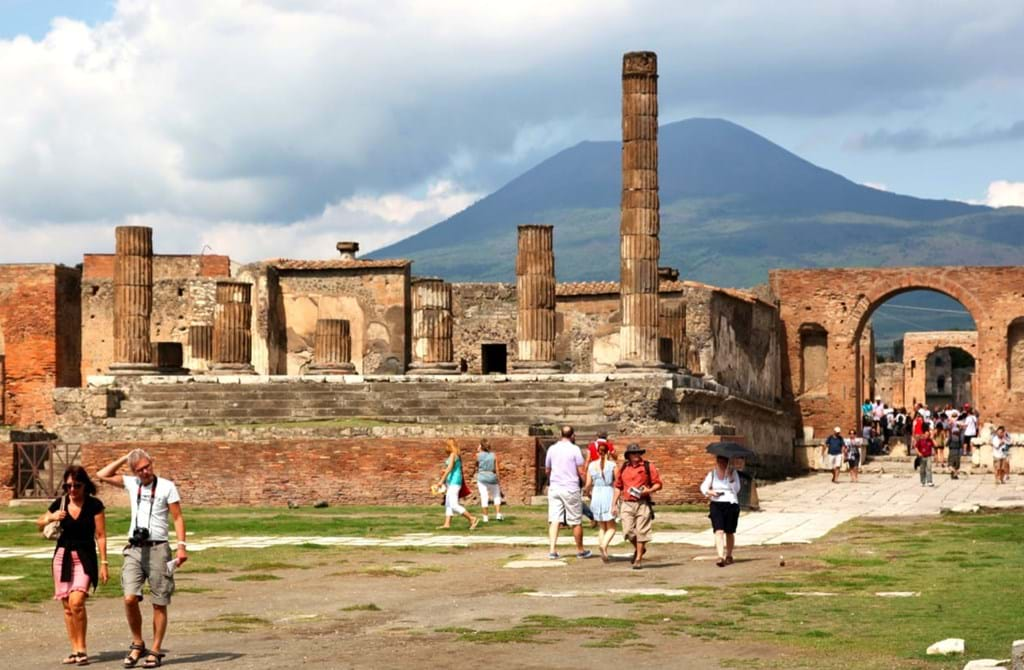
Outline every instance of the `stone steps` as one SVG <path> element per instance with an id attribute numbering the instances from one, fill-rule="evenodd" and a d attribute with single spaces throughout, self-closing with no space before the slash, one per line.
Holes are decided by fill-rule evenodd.
<path id="1" fill-rule="evenodd" d="M 314 412 L 287 416 L 223 416 L 205 416 L 143 417 L 118 417 L 107 419 L 105 424 L 109 427 L 158 427 L 203 426 L 226 424 L 249 424 L 282 423 L 352 418 L 392 423 L 442 425 L 449 424 L 472 425 L 511 425 L 558 424 L 565 423 L 586 425 L 582 422 L 593 420 L 593 416 L 587 415 L 549 416 L 504 414 L 486 415 L 458 415 L 444 416 L 398 415 L 369 417 L 359 416 L 341 416 L 335 412 L 318 413 Z M 615 430 L 614 424 L 609 424 L 607 430 Z M 592 424 L 603 426 L 607 424 Z"/>

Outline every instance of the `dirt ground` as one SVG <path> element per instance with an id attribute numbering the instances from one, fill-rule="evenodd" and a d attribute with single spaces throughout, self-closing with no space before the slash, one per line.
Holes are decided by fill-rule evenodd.
<path id="1" fill-rule="evenodd" d="M 166 665 L 231 668 L 400 668 L 446 665 L 525 668 L 582 667 L 620 663 L 707 669 L 742 666 L 742 659 L 778 655 L 778 649 L 757 643 L 718 642 L 688 636 L 683 625 L 641 625 L 632 630 L 569 626 L 553 619 L 549 630 L 523 642 L 477 643 L 466 630 L 507 631 L 528 616 L 545 615 L 567 619 L 598 616 L 637 620 L 646 616 L 657 623 L 661 603 L 620 603 L 624 595 L 604 593 L 558 598 L 527 596 L 526 591 L 554 592 L 652 588 L 673 589 L 752 581 L 778 574 L 780 548 L 751 548 L 738 555 L 738 563 L 723 569 L 697 557 L 711 557 L 706 549 L 654 545 L 645 571 L 632 571 L 627 558 L 605 565 L 598 559 L 569 559 L 566 567 L 515 570 L 502 567 L 510 558 L 541 558 L 544 551 L 504 547 L 463 549 L 447 552 L 382 550 L 297 550 L 293 562 L 303 568 L 276 568 L 276 581 L 232 581 L 233 573 L 202 574 L 202 553 L 195 553 L 179 576 L 179 592 L 171 606 Z M 68 648 L 58 603 L 50 603 L 0 610 L 0 656 L 17 659 L 17 667 L 56 667 Z M 129 638 L 119 598 L 96 598 L 89 603 L 89 650 L 97 667 L 119 667 Z M 787 566 L 799 565 L 799 553 L 813 551 L 806 547 L 787 547 Z M 147 627 L 151 612 L 143 608 Z"/>

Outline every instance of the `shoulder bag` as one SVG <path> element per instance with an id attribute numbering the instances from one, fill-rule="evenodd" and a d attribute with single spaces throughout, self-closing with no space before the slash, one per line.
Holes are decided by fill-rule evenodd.
<path id="1" fill-rule="evenodd" d="M 51 521 L 44 526 L 41 532 L 44 538 L 50 540 L 58 540 L 62 533 L 61 521 Z M 64 511 L 67 498 L 66 496 L 62 496 L 59 511 Z"/>

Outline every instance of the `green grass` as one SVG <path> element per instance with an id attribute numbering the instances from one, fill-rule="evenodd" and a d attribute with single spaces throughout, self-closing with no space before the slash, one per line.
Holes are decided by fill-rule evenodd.
<path id="1" fill-rule="evenodd" d="M 254 574 L 244 574 L 231 577 L 228 578 L 229 581 L 238 582 L 276 581 L 281 579 L 281 577 L 272 574 L 256 573 Z"/>
<path id="2" fill-rule="evenodd" d="M 375 604 L 371 603 L 366 604 L 359 604 L 348 606 L 341 609 L 345 612 L 362 611 L 372 611 L 374 612 L 381 611 L 381 608 Z"/>

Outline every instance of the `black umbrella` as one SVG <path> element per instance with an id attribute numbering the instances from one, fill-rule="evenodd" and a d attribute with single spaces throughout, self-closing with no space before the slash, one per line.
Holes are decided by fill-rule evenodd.
<path id="1" fill-rule="evenodd" d="M 706 451 L 711 454 L 728 458 L 740 458 L 748 460 L 756 459 L 756 455 L 753 451 L 746 447 L 737 443 L 731 442 L 717 442 L 708 445 Z"/>

